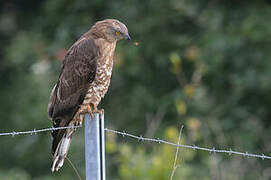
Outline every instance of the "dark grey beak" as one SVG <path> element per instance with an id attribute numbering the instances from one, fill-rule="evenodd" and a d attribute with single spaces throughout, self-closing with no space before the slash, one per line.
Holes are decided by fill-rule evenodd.
<path id="1" fill-rule="evenodd" d="M 125 37 L 125 39 L 130 40 L 132 39 L 130 37 L 129 34 L 126 34 Z"/>

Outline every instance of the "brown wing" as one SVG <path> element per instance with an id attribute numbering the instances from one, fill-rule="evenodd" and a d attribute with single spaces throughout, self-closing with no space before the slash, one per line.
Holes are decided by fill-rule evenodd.
<path id="1" fill-rule="evenodd" d="M 68 52 L 62 64 L 62 69 L 58 81 L 56 85 L 52 91 L 49 103 L 48 108 L 49 117 L 52 119 L 54 127 L 67 126 L 82 103 L 86 94 L 89 84 L 94 80 L 96 72 L 98 50 L 95 44 L 93 39 L 87 38 L 82 38 L 73 45 Z M 59 140 L 62 136 L 62 131 L 53 131 L 52 135 L 54 139 L 52 150 L 54 151 Z"/>

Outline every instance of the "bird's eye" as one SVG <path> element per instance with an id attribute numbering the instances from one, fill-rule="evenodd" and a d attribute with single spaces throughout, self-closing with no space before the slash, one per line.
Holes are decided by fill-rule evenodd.
<path id="1" fill-rule="evenodd" d="M 116 31 L 115 33 L 116 35 L 120 35 L 120 31 Z"/>

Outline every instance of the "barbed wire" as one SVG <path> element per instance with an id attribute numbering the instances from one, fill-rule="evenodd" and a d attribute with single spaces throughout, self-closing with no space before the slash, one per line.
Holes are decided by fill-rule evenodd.
<path id="1" fill-rule="evenodd" d="M 36 129 L 25 131 L 15 132 L 17 131 L 2 133 L 0 133 L 0 136 L 9 136 L 24 135 L 31 134 L 29 135 L 34 135 L 38 133 L 49 131 L 52 131 L 50 132 L 63 129 L 76 128 L 81 127 L 83 126 L 67 126 L 65 127 L 61 127 L 53 128 L 55 127 L 40 129 Z"/>
<path id="2" fill-rule="evenodd" d="M 105 127 L 105 131 L 117 134 L 119 135 L 130 137 L 139 141 L 146 141 L 153 142 L 161 144 L 161 143 L 166 144 L 177 147 L 186 148 L 190 149 L 197 150 L 207 151 L 211 153 L 225 153 L 231 155 L 233 154 L 240 155 L 247 157 L 252 157 L 264 159 L 268 159 L 271 160 L 271 157 L 263 154 L 259 155 L 260 154 L 253 154 L 246 152 L 245 153 L 243 152 L 234 151 L 230 149 L 228 150 L 221 150 L 213 148 L 209 148 L 201 147 L 194 145 L 190 145 L 178 144 L 160 139 L 158 137 L 157 139 L 151 138 L 146 138 L 142 136 L 138 136 L 124 132 L 122 132 L 106 128 Z"/>
<path id="3" fill-rule="evenodd" d="M 165 144 L 173 146 L 182 148 L 186 148 L 194 150 L 199 150 L 206 151 L 210 153 L 222 153 L 230 155 L 234 154 L 236 155 L 240 155 L 245 157 L 249 157 L 260 158 L 263 160 L 266 159 L 271 160 L 271 156 L 269 156 L 262 154 L 254 154 L 246 152 L 242 152 L 234 151 L 231 149 L 227 150 L 215 149 L 214 147 L 212 148 L 201 147 L 194 145 L 177 144 L 175 143 L 164 140 L 157 138 L 149 138 L 141 136 L 134 135 L 129 133 L 119 131 L 110 129 L 108 128 L 104 128 L 104 130 L 110 133 L 114 133 L 120 135 L 124 137 L 129 137 L 137 140 L 142 142 L 146 141 L 147 142 L 152 142 L 160 144 Z M 31 135 L 35 135 L 39 133 L 50 131 L 54 131 L 63 129 L 76 128 L 83 127 L 81 126 L 68 126 L 66 127 L 61 127 L 53 128 L 55 127 L 40 129 L 36 129 L 25 131 L 16 131 L 10 132 L 0 133 L 0 136 L 11 136 L 13 137 L 17 135 L 25 135 L 29 134 Z"/>

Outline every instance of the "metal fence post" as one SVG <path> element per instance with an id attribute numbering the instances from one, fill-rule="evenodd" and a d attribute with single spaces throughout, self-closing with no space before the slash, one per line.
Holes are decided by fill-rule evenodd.
<path id="1" fill-rule="evenodd" d="M 95 113 L 93 118 L 88 114 L 86 114 L 84 118 L 85 126 L 85 151 L 86 173 L 86 180 L 104 180 L 106 179 L 105 174 L 105 158 L 104 127 L 104 115 L 100 115 L 97 113 Z"/>

